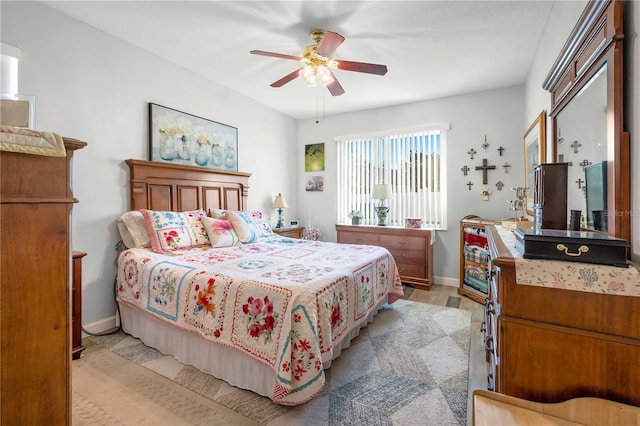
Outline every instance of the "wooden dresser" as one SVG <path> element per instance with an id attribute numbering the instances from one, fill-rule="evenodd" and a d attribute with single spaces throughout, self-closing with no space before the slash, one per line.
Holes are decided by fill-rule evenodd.
<path id="1" fill-rule="evenodd" d="M 0 152 L 0 212 L 1 240 L 0 244 L 1 292 L 1 412 L 2 425 L 62 425 L 71 423 L 71 242 L 71 209 L 76 200 L 73 196 L 71 186 L 71 167 L 73 152 L 85 146 L 85 142 L 64 138 L 67 157 L 53 157 L 7 152 Z"/>
<path id="2" fill-rule="evenodd" d="M 394 227 L 355 225 L 336 225 L 338 243 L 375 245 L 384 247 L 391 253 L 395 260 L 403 283 L 409 284 L 420 289 L 429 290 L 433 284 L 433 265 L 432 230 Z"/>
<path id="3" fill-rule="evenodd" d="M 485 332 L 489 390 L 536 402 L 553 403 L 579 397 L 595 397 L 640 406 L 640 297 L 604 294 L 530 285 L 516 284 L 515 260 L 512 251 L 505 245 L 503 237 L 495 226 L 486 226 L 489 245 L 491 275 L 488 298 L 485 305 Z"/>

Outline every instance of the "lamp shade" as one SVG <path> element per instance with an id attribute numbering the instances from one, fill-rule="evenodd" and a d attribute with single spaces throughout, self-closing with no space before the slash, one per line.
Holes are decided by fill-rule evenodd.
<path id="1" fill-rule="evenodd" d="M 287 203 L 285 198 L 279 193 L 275 198 L 272 205 L 272 208 L 287 208 L 289 207 Z"/>
<path id="2" fill-rule="evenodd" d="M 374 184 L 372 191 L 372 199 L 379 200 L 386 200 L 392 198 L 392 186 L 389 184 Z"/>

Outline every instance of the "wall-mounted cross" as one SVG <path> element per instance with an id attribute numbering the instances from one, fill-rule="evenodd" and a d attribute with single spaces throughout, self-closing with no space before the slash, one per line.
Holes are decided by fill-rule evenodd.
<path id="1" fill-rule="evenodd" d="M 470 180 L 466 185 L 468 186 L 468 190 L 471 191 L 471 187 L 473 184 Z"/>
<path id="2" fill-rule="evenodd" d="M 505 162 L 502 166 L 506 174 L 507 173 L 508 173 L 510 169 L 512 166 L 508 163 Z"/>
<path id="3" fill-rule="evenodd" d="M 584 159 L 581 163 L 577 163 L 581 166 L 582 166 L 582 167 L 584 171 L 585 166 L 592 164 L 592 163 L 585 159 L 585 161 Z"/>
<path id="4" fill-rule="evenodd" d="M 486 151 L 488 149 L 489 145 L 487 141 L 487 138 L 485 134 L 484 139 L 484 143 L 482 144 L 482 148 Z"/>
<path id="5" fill-rule="evenodd" d="M 581 189 L 582 189 L 582 183 L 584 183 L 584 179 L 583 181 L 580 177 L 579 179 L 575 181 L 578 185 L 578 188 Z"/>
<path id="6" fill-rule="evenodd" d="M 506 149 L 501 146 L 497 149 L 499 152 L 500 156 L 504 155 L 503 154 L 503 151 Z"/>
<path id="7" fill-rule="evenodd" d="M 569 146 L 572 147 L 574 149 L 574 153 L 578 153 L 578 147 L 579 147 L 583 146 L 576 140 Z"/>
<path id="8" fill-rule="evenodd" d="M 467 166 L 466 164 L 464 167 L 460 169 L 463 173 L 464 176 L 467 176 L 468 171 L 470 170 Z"/>
<path id="9" fill-rule="evenodd" d="M 501 181 L 499 181 L 496 183 L 496 187 L 497 187 L 499 191 L 501 191 L 504 185 L 505 184 Z"/>
<path id="10" fill-rule="evenodd" d="M 471 159 L 474 159 L 474 155 L 477 153 L 473 148 L 467 153 L 469 154 Z"/>
<path id="11" fill-rule="evenodd" d="M 496 168 L 496 166 L 490 166 L 488 165 L 488 161 L 487 159 L 483 159 L 483 165 L 481 166 L 477 166 L 476 165 L 475 170 L 482 170 L 483 174 L 483 184 L 487 184 L 488 180 L 488 170 L 492 170 Z"/>

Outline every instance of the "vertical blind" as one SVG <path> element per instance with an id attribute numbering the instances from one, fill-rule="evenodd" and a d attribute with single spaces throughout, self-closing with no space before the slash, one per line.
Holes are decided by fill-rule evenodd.
<path id="1" fill-rule="evenodd" d="M 358 211 L 363 215 L 362 224 L 377 224 L 375 208 L 381 201 L 371 199 L 371 192 L 374 184 L 384 183 L 392 185 L 393 197 L 383 203 L 390 208 L 387 224 L 395 226 L 404 226 L 405 218 L 420 218 L 424 228 L 446 229 L 446 131 L 449 125 L 441 125 L 428 130 L 387 132 L 375 135 L 342 137 L 336 138 L 337 148 L 337 223 L 348 223 L 350 212 Z"/>

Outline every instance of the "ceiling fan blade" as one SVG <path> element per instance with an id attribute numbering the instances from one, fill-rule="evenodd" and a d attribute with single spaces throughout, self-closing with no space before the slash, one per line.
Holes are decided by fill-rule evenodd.
<path id="1" fill-rule="evenodd" d="M 337 60 L 338 63 L 337 68 L 343 70 L 375 74 L 378 75 L 384 75 L 387 73 L 387 69 L 386 65 L 383 65 L 367 63 L 349 61 L 341 60 Z"/>
<path id="2" fill-rule="evenodd" d="M 297 78 L 299 73 L 302 68 L 300 68 L 287 75 L 275 82 L 270 85 L 272 87 L 280 87 L 296 78 Z"/>
<path id="3" fill-rule="evenodd" d="M 317 53 L 322 56 L 328 58 L 332 56 L 335 52 L 338 47 L 344 42 L 345 38 L 339 34 L 330 31 L 326 31 L 323 38 L 318 46 Z"/>
<path id="4" fill-rule="evenodd" d="M 296 56 L 283 54 L 270 52 L 259 50 L 251 50 L 250 53 L 251 54 L 266 56 L 275 57 L 285 59 L 289 59 L 299 61 L 303 58 Z"/>
<path id="5" fill-rule="evenodd" d="M 345 91 L 341 85 L 338 81 L 334 74 L 330 71 L 334 79 L 331 83 L 327 84 L 327 88 L 332 95 L 333 96 L 339 96 L 345 93 Z"/>

